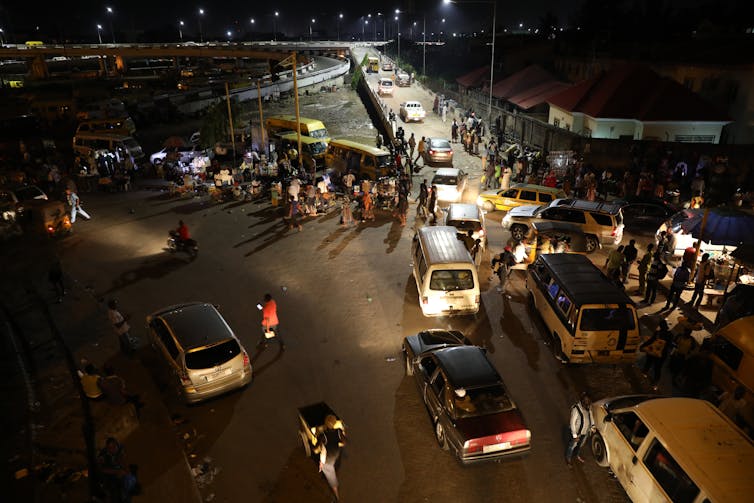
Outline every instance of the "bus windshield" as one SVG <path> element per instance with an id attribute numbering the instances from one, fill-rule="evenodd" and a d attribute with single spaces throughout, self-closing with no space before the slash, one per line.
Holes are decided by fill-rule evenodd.
<path id="1" fill-rule="evenodd" d="M 327 147 L 327 145 L 323 142 L 315 142 L 310 144 L 311 153 L 315 155 L 324 153 Z"/>
<path id="2" fill-rule="evenodd" d="M 466 290 L 474 288 L 474 279 L 471 270 L 466 269 L 462 270 L 437 270 L 432 273 L 429 286 L 431 290 L 444 291 Z"/>
<path id="3" fill-rule="evenodd" d="M 588 308 L 582 309 L 580 328 L 581 331 L 600 331 L 631 330 L 635 329 L 635 320 L 634 313 L 631 309 L 614 307 L 615 308 Z"/>
<path id="4" fill-rule="evenodd" d="M 308 136 L 316 138 L 326 138 L 327 136 L 327 130 L 325 129 L 320 129 L 316 130 L 310 130 Z"/>

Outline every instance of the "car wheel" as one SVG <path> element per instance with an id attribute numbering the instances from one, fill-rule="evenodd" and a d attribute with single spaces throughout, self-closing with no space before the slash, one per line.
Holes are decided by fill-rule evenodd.
<path id="1" fill-rule="evenodd" d="M 596 237 L 591 235 L 587 235 L 585 240 L 586 250 L 587 253 L 592 253 L 598 249 L 599 245 L 599 243 Z"/>
<path id="2" fill-rule="evenodd" d="M 485 201 L 483 205 L 483 209 L 488 212 L 491 212 L 495 210 L 495 207 L 493 203 L 489 201 Z"/>
<path id="3" fill-rule="evenodd" d="M 405 372 L 406 376 L 413 376 L 413 368 L 410 360 L 406 351 L 403 352 L 405 364 Z"/>
<path id="4" fill-rule="evenodd" d="M 609 465 L 607 451 L 605 446 L 604 441 L 599 433 L 593 433 L 591 440 L 591 448 L 594 458 L 598 465 L 602 467 L 606 467 Z"/>
<path id="5" fill-rule="evenodd" d="M 435 422 L 435 431 L 436 437 L 438 444 L 443 450 L 447 450 L 448 448 L 447 440 L 445 434 L 444 429 L 439 419 Z"/>
<path id="6" fill-rule="evenodd" d="M 514 225 L 511 229 L 511 235 L 514 240 L 519 241 L 523 240 L 525 236 L 526 232 L 526 227 L 521 225 Z"/>

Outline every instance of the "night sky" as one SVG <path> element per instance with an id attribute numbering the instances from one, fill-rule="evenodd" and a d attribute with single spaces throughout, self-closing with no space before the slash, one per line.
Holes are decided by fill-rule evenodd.
<path id="1" fill-rule="evenodd" d="M 362 17 L 371 12 L 372 19 L 364 30 L 369 41 L 374 35 L 374 20 L 378 11 L 386 15 L 385 30 L 392 37 L 396 29 L 394 17 L 396 8 L 401 10 L 401 32 L 407 35 L 414 20 L 418 23 L 415 32 L 421 33 L 421 25 L 426 16 L 427 32 L 467 32 L 490 29 L 492 17 L 491 4 L 482 2 L 452 5 L 443 5 L 441 0 L 378 1 L 368 0 L 361 2 L 346 1 L 316 2 L 297 0 L 283 0 L 276 2 L 229 0 L 182 1 L 178 0 L 132 0 L 102 1 L 88 0 L 31 2 L 18 0 L 0 1 L 0 25 L 6 37 L 17 43 L 26 40 L 82 40 L 96 41 L 96 25 L 101 23 L 103 40 L 110 39 L 110 22 L 118 38 L 135 40 L 144 30 L 148 37 L 178 39 L 178 22 L 183 19 L 185 40 L 195 39 L 198 34 L 198 10 L 203 7 L 202 29 L 206 39 L 225 39 L 227 30 L 231 30 L 235 39 L 246 36 L 250 28 L 259 38 L 273 30 L 272 12 L 278 10 L 277 31 L 291 38 L 307 37 L 312 18 L 314 35 L 320 38 L 336 34 L 338 13 L 344 13 L 339 29 L 345 39 L 347 34 L 360 36 L 363 24 Z M 547 13 L 553 14 L 561 26 L 576 25 L 578 12 L 584 4 L 601 5 L 608 2 L 614 5 L 632 6 L 650 14 L 663 6 L 713 10 L 712 3 L 708 8 L 700 6 L 711 0 L 541 0 L 507 1 L 498 0 L 498 27 L 514 27 L 521 23 L 535 28 Z M 713 4 L 716 12 L 740 2 L 741 0 L 719 0 Z M 380 17 L 377 24 L 378 33 L 383 32 L 383 21 Z M 114 14 L 108 18 L 106 6 L 112 7 Z"/>

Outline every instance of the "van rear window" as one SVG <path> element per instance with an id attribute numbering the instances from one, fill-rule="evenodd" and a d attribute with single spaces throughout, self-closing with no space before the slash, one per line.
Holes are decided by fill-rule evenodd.
<path id="1" fill-rule="evenodd" d="M 239 354 L 241 350 L 238 342 L 234 339 L 230 339 L 226 341 L 206 348 L 199 349 L 185 354 L 185 359 L 186 367 L 190 369 L 205 369 L 215 367 L 223 364 L 230 360 Z"/>
<path id="2" fill-rule="evenodd" d="M 471 230 L 475 232 L 481 230 L 481 222 L 472 220 L 448 220 L 447 225 L 455 227 L 460 230 L 465 231 Z"/>
<path id="3" fill-rule="evenodd" d="M 439 176 L 435 176 L 432 180 L 432 185 L 452 185 L 454 186 L 458 184 L 457 177 L 453 176 L 445 176 L 441 175 Z"/>
<path id="4" fill-rule="evenodd" d="M 580 330 L 585 331 L 607 331 L 624 329 L 629 330 L 635 329 L 635 318 L 632 310 L 625 308 L 587 308 L 582 310 L 580 325 Z"/>
<path id="5" fill-rule="evenodd" d="M 471 270 L 467 269 L 461 270 L 436 270 L 432 272 L 429 289 L 439 291 L 445 291 L 466 290 L 474 288 L 474 278 Z"/>
<path id="6" fill-rule="evenodd" d="M 316 138 L 326 138 L 327 136 L 327 130 L 325 129 L 318 129 L 320 130 L 315 130 L 311 131 L 310 129 L 308 136 Z"/>

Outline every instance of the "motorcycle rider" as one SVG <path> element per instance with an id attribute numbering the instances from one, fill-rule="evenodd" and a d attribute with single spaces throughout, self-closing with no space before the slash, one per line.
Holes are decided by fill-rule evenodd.
<path id="1" fill-rule="evenodd" d="M 190 235 L 188 227 L 182 220 L 179 220 L 179 225 L 176 231 L 177 237 L 181 244 L 186 244 L 190 239 Z"/>

